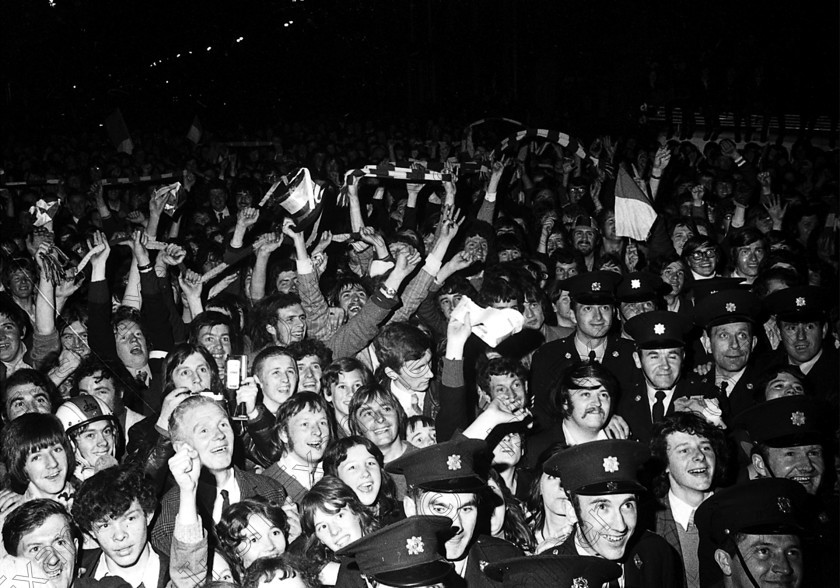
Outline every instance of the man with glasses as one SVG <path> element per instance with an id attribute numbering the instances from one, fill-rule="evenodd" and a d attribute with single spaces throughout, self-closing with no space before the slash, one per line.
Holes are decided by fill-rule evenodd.
<path id="1" fill-rule="evenodd" d="M 709 279 L 716 275 L 716 271 L 720 257 L 718 250 L 718 246 L 710 239 L 701 235 L 691 236 L 683 248 L 683 259 L 687 264 L 691 271 L 692 276 L 695 281 L 699 281 Z"/>

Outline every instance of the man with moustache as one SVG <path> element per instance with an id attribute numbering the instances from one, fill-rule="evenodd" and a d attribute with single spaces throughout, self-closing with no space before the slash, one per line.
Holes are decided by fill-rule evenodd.
<path id="1" fill-rule="evenodd" d="M 570 446 L 597 440 L 609 439 L 606 428 L 610 418 L 614 412 L 617 401 L 618 384 L 608 370 L 597 362 L 588 360 L 569 367 L 565 372 L 554 395 L 553 403 L 556 408 L 557 417 L 548 428 L 542 428 L 527 436 L 527 450 L 525 454 L 530 468 L 536 465 L 542 452 L 557 443 L 564 443 Z"/>
<path id="2" fill-rule="evenodd" d="M 651 442 L 653 425 L 674 412 L 691 397 L 714 399 L 714 390 L 709 387 L 688 382 L 682 376 L 685 353 L 685 338 L 691 326 L 689 319 L 678 313 L 667 311 L 653 311 L 634 317 L 624 327 L 636 344 L 633 360 L 644 376 L 643 381 L 637 380 L 623 390 L 617 413 L 627 422 L 631 437 L 647 445 Z M 708 410 L 714 412 L 716 407 L 709 405 Z"/>
<path id="3" fill-rule="evenodd" d="M 600 234 L 596 222 L 589 216 L 582 215 L 575 218 L 571 233 L 572 247 L 583 256 L 587 270 L 592 271 L 596 265 L 596 252 L 600 242 Z"/>
<path id="4" fill-rule="evenodd" d="M 691 412 L 679 412 L 669 416 L 654 425 L 651 452 L 653 457 L 662 469 L 654 483 L 654 493 L 658 496 L 660 506 L 655 515 L 655 532 L 664 538 L 681 555 L 686 588 L 699 588 L 699 565 L 697 551 L 699 536 L 694 520 L 694 514 L 698 506 L 713 494 L 713 489 L 721 479 L 727 460 L 727 446 L 723 432 Z"/>
<path id="5" fill-rule="evenodd" d="M 622 564 L 622 576 L 617 586 L 655 586 L 659 588 L 679 588 L 682 584 L 678 555 L 663 538 L 639 527 L 639 496 L 647 491 L 638 480 L 638 470 L 649 456 L 646 447 L 639 443 L 627 440 L 601 440 L 575 446 L 558 452 L 544 464 L 543 472 L 560 479 L 574 509 L 578 523 L 573 534 L 557 547 L 547 551 L 543 555 L 578 556 L 595 556 Z"/>
<path id="6" fill-rule="evenodd" d="M 695 323 L 704 329 L 701 339 L 705 351 L 713 357 L 713 369 L 697 380 L 708 387 L 714 387 L 723 413 L 724 422 L 729 423 L 732 417 L 753 405 L 755 401 L 754 387 L 760 371 L 753 360 L 753 352 L 758 342 L 755 329 L 761 328 L 759 321 L 760 301 L 749 291 L 738 289 L 723 289 L 707 296 L 698 302 L 695 308 Z"/>
<path id="7" fill-rule="evenodd" d="M 395 460 L 386 466 L 387 472 L 405 475 L 408 488 L 403 504 L 407 516 L 421 515 L 449 517 L 458 532 L 445 543 L 446 560 L 453 564 L 456 572 L 470 588 L 488 587 L 496 585 L 481 572 L 487 564 L 522 555 L 518 548 L 504 540 L 476 533 L 478 518 L 478 500 L 489 491 L 485 478 L 477 471 L 477 463 L 487 451 L 486 442 L 461 437 L 418 450 Z"/>

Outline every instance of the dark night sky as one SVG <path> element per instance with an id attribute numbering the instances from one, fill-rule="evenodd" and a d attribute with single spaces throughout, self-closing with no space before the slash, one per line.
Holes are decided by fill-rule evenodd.
<path id="1" fill-rule="evenodd" d="M 269 112 L 287 116 L 358 114 L 450 114 L 467 117 L 487 113 L 539 117 L 614 117 L 640 104 L 649 61 L 668 69 L 675 57 L 684 57 L 691 72 L 705 62 L 721 74 L 733 64 L 743 76 L 757 64 L 764 64 L 774 88 L 773 98 L 791 111 L 801 108 L 838 109 L 838 2 L 788 3 L 783 9 L 771 9 L 772 3 L 738 2 L 566 2 L 542 0 L 361 0 L 341 3 L 334 0 L 167 0 L 54 0 L 3 0 L 2 62 L 4 125 L 23 129 L 64 125 L 80 128 L 102 120 L 109 110 L 120 105 L 130 125 L 157 124 L 188 118 L 197 112 L 212 122 L 260 122 Z"/>

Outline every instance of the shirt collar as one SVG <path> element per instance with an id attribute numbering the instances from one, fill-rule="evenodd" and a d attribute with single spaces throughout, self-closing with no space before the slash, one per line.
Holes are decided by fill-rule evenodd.
<path id="1" fill-rule="evenodd" d="M 146 588 L 155 587 L 158 585 L 160 574 L 160 558 L 147 541 L 145 549 L 149 552 L 142 567 L 139 562 L 130 568 L 121 568 L 115 563 L 110 561 L 104 553 L 100 556 L 97 568 L 94 574 L 94 579 L 99 580 L 107 576 L 114 576 L 119 577 L 126 581 L 133 588 L 138 588 L 142 583 Z M 145 558 L 141 555 L 141 561 Z"/>
<path id="2" fill-rule="evenodd" d="M 808 374 L 822 355 L 823 351 L 821 348 L 820 351 L 810 360 L 801 364 L 798 366 L 802 373 L 806 375 Z M 788 358 L 789 363 L 791 358 Z"/>
<path id="3" fill-rule="evenodd" d="M 746 370 L 746 365 L 743 369 L 731 375 L 724 376 L 715 371 L 715 385 L 719 387 L 722 382 L 726 381 L 728 384 L 726 392 L 727 397 L 730 396 L 733 390 L 744 374 Z"/>
<path id="4" fill-rule="evenodd" d="M 687 530 L 689 522 L 696 508 L 690 505 L 675 495 L 673 490 L 669 490 L 668 497 L 674 520 L 685 530 Z M 704 500 L 705 500 L 714 493 L 710 492 L 705 495 Z"/>
<path id="5" fill-rule="evenodd" d="M 587 442 L 576 437 L 574 432 L 566 426 L 566 419 L 562 423 L 562 429 L 565 441 L 567 445 L 572 446 Z M 598 432 L 595 440 L 605 440 L 609 439 L 604 429 L 602 429 Z"/>
<path id="6" fill-rule="evenodd" d="M 576 331 L 574 338 L 574 345 L 579 356 L 584 359 L 588 359 L 590 351 L 594 351 L 596 358 L 599 362 L 602 362 L 605 354 L 608 340 L 606 336 L 601 342 L 601 343 L 593 347 L 579 340 Z"/>
<path id="7" fill-rule="evenodd" d="M 390 390 L 398 400 L 408 416 L 413 416 L 415 411 L 411 407 L 415 396 L 422 412 L 424 406 L 425 396 L 425 392 L 416 392 L 409 390 L 403 386 L 396 380 L 391 380 L 390 386 Z"/>

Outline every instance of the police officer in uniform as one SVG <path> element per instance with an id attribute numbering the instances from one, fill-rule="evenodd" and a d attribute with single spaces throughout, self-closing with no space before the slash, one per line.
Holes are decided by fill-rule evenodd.
<path id="1" fill-rule="evenodd" d="M 574 532 L 559 546 L 543 553 L 553 555 L 583 555 L 600 557 L 621 564 L 622 575 L 618 585 L 630 588 L 653 586 L 664 588 L 682 588 L 683 580 L 679 558 L 675 550 L 661 537 L 638 526 L 639 514 L 639 498 L 646 491 L 638 479 L 638 470 L 649 457 L 647 449 L 640 443 L 628 440 L 602 440 L 578 445 L 558 452 L 545 463 L 543 472 L 559 478 L 575 510 L 578 522 Z"/>
<path id="2" fill-rule="evenodd" d="M 569 278 L 561 283 L 562 289 L 569 291 L 576 328 L 575 332 L 564 338 L 544 344 L 534 355 L 531 366 L 531 379 L 529 388 L 533 396 L 534 431 L 548 429 L 562 420 L 552 403 L 552 395 L 564 372 L 570 365 L 589 359 L 599 362 L 612 373 L 622 387 L 640 376 L 632 358 L 633 344 L 619 335 L 613 327 L 616 313 L 614 291 L 622 276 L 612 271 L 595 271 Z M 530 466 L 534 466 L 537 456 L 528 456 Z"/>
<path id="3" fill-rule="evenodd" d="M 705 351 L 713 357 L 712 369 L 697 380 L 706 385 L 716 388 L 725 423 L 729 424 L 732 416 L 738 414 L 755 403 L 755 383 L 761 371 L 757 366 L 753 352 L 758 342 L 758 334 L 761 329 L 759 320 L 760 302 L 755 295 L 743 289 L 724 289 L 702 299 L 695 307 L 695 322 L 704 329 L 701 339 Z"/>
<path id="4" fill-rule="evenodd" d="M 682 376 L 685 353 L 685 338 L 691 327 L 691 322 L 685 315 L 669 311 L 652 311 L 633 317 L 624 328 L 635 341 L 634 361 L 645 377 L 625 388 L 618 406 L 618 413 L 627 423 L 630 429 L 630 436 L 647 446 L 651 440 L 653 424 L 672 414 L 679 408 L 687 409 L 689 399 L 695 397 L 690 407 L 699 410 L 703 407 L 710 416 L 717 413 L 719 407 L 714 399 L 714 389 L 706 385 L 690 382 Z"/>
<path id="5" fill-rule="evenodd" d="M 765 586 L 782 586 L 797 588 L 806 585 L 803 581 L 804 569 L 801 538 L 804 532 L 806 516 L 806 493 L 800 484 L 784 479 L 758 479 L 719 491 L 699 506 L 694 519 L 700 536 L 699 557 L 702 588 L 761 588 Z M 824 585 L 808 583 L 809 587 Z"/>
<path id="6" fill-rule="evenodd" d="M 828 477 L 825 471 L 830 438 L 827 422 L 829 411 L 823 401 L 801 395 L 783 397 L 761 403 L 735 417 L 734 427 L 746 430 L 749 439 L 753 444 L 751 451 L 751 464 L 755 474 L 761 477 L 784 478 L 798 482 L 807 491 L 810 517 L 809 529 L 813 532 L 806 537 L 804 544 L 808 561 L 809 583 L 815 583 L 818 578 L 820 586 L 838 586 L 837 556 L 840 551 L 840 537 L 838 533 L 838 499 L 822 481 Z"/>
<path id="7" fill-rule="evenodd" d="M 362 577 L 371 588 L 416 588 L 442 585 L 446 588 L 451 588 L 464 585 L 463 580 L 454 571 L 453 564 L 447 561 L 444 544 L 452 533 L 451 518 L 439 516 L 413 516 L 376 531 L 346 546 L 336 553 L 340 556 L 351 556 L 356 566 Z"/>
<path id="8" fill-rule="evenodd" d="M 456 530 L 454 535 L 445 542 L 446 557 L 453 565 L 456 573 L 464 579 L 469 588 L 499 585 L 483 574 L 483 569 L 490 563 L 522 555 L 521 551 L 514 545 L 504 540 L 476 533 L 479 499 L 483 496 L 490 497 L 490 490 L 481 471 L 483 463 L 487 463 L 487 447 L 485 441 L 469 439 L 459 436 L 449 441 L 424 448 L 401 457 L 387 464 L 386 471 L 404 475 L 407 483 L 407 494 L 403 501 L 405 513 L 410 517 L 414 515 L 444 516 L 450 518 Z"/>

